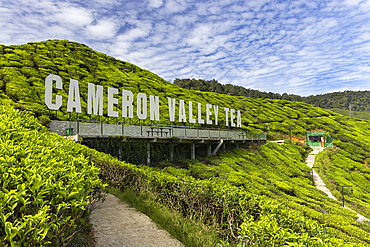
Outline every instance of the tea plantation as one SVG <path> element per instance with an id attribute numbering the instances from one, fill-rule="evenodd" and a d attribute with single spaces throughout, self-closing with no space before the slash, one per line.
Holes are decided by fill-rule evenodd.
<path id="1" fill-rule="evenodd" d="M 341 200 L 341 186 L 353 186 L 353 193 L 346 187 L 345 192 L 345 204 L 368 218 L 370 214 L 370 177 L 368 165 L 370 155 L 370 121 L 350 118 L 304 103 L 266 99 L 255 99 L 181 89 L 150 72 L 133 65 L 96 52 L 84 45 L 68 41 L 51 40 L 18 46 L 0 46 L 0 170 L 1 191 L 0 202 L 0 246 L 24 246 L 63 245 L 68 243 L 83 225 L 90 210 L 89 203 L 99 199 L 106 183 L 123 191 L 130 189 L 139 195 L 143 194 L 182 214 L 185 218 L 198 221 L 217 230 L 223 241 L 214 245 L 231 246 L 370 246 L 370 224 L 356 222 L 356 214 L 341 207 L 341 203 L 330 199 L 312 185 L 309 168 L 303 163 L 310 149 L 297 142 L 288 141 L 282 146 L 272 143 L 253 148 L 236 150 L 199 160 L 186 161 L 186 168 L 171 166 L 162 169 L 145 166 L 138 166 L 119 161 L 111 156 L 72 142 L 49 132 L 41 123 L 45 125 L 52 119 L 67 120 L 66 99 L 57 115 L 52 112 L 50 116 L 44 102 L 44 79 L 50 74 L 60 75 L 66 87 L 57 93 L 67 98 L 69 79 L 79 79 L 82 107 L 87 108 L 87 82 L 101 85 L 130 90 L 135 94 L 157 95 L 162 99 L 159 110 L 163 113 L 160 123 L 169 123 L 167 97 L 217 105 L 241 110 L 243 127 L 250 130 L 268 131 L 268 138 L 273 139 L 294 137 L 304 139 L 307 131 L 320 129 L 329 132 L 333 138 L 335 147 L 326 150 L 318 155 L 316 165 L 321 167 L 319 173 L 334 195 Z M 88 118 L 84 109 L 79 118 Z M 221 110 L 219 119 L 225 119 Z M 221 128 L 225 126 L 225 122 L 220 121 Z"/>

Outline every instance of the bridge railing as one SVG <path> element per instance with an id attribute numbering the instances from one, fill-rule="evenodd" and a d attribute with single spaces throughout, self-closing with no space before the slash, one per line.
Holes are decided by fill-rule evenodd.
<path id="1" fill-rule="evenodd" d="M 107 121 L 91 120 L 80 119 L 72 121 L 52 121 L 50 125 L 51 132 L 61 132 L 57 134 L 65 135 L 65 130 L 68 128 L 73 128 L 73 133 L 85 136 L 117 136 L 150 137 L 162 137 L 197 138 L 234 139 L 257 140 L 266 140 L 266 132 L 256 132 L 240 129 L 231 129 L 211 128 L 186 126 L 155 124 L 133 123 L 113 121 Z"/>

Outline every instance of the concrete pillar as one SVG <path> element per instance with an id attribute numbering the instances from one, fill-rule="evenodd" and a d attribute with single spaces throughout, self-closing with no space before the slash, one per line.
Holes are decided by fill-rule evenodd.
<path id="1" fill-rule="evenodd" d="M 192 143 L 191 146 L 191 159 L 195 159 L 196 158 L 195 149 L 195 143 Z"/>
<path id="2" fill-rule="evenodd" d="M 236 143 L 236 148 L 239 149 L 239 143 Z"/>
<path id="3" fill-rule="evenodd" d="M 212 151 L 211 148 L 212 148 L 211 144 L 207 144 L 207 156 L 211 155 Z"/>
<path id="4" fill-rule="evenodd" d="M 223 152 L 227 151 L 226 150 L 226 143 L 223 143 L 222 148 L 223 148 Z"/>
<path id="5" fill-rule="evenodd" d="M 147 165 L 150 165 L 150 144 L 148 141 L 147 146 Z"/>
<path id="6" fill-rule="evenodd" d="M 171 143 L 170 146 L 170 160 L 173 161 L 174 147 L 173 143 Z"/>
<path id="7" fill-rule="evenodd" d="M 122 160 L 122 143 L 120 143 L 119 149 L 118 152 L 119 150 L 118 158 L 121 162 Z"/>
<path id="8" fill-rule="evenodd" d="M 222 145 L 224 145 L 223 139 L 221 139 L 219 144 L 217 145 L 212 154 L 216 154 Z"/>

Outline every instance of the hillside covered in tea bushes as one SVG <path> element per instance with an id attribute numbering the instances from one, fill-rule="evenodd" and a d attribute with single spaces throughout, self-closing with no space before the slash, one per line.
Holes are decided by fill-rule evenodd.
<path id="1" fill-rule="evenodd" d="M 188 218 L 194 218 L 217 229 L 224 240 L 233 245 L 244 242 L 248 245 L 277 246 L 289 243 L 293 246 L 339 246 L 341 242 L 349 241 L 359 246 L 370 245 L 370 227 L 368 223 L 356 223 L 356 215 L 340 207 L 340 202 L 331 200 L 313 186 L 310 179 L 310 169 L 303 163 L 309 149 L 293 141 L 281 146 L 271 143 L 260 147 L 235 151 L 197 161 L 189 161 L 185 169 L 169 167 L 163 169 L 131 165 L 85 147 L 82 153 L 100 169 L 101 176 L 110 184 L 123 190 L 129 188 L 140 194 L 145 194 L 181 213 Z M 346 204 L 366 217 L 370 216 L 370 176 L 368 167 L 370 150 L 370 121 L 346 117 L 305 103 L 270 99 L 256 99 L 183 89 L 166 81 L 154 74 L 129 63 L 112 58 L 75 42 L 53 40 L 16 46 L 0 46 L 0 104 L 8 104 L 17 109 L 29 111 L 45 125 L 52 119 L 68 120 L 66 109 L 69 79 L 79 80 L 83 111 L 79 118 L 89 118 L 86 112 L 88 82 L 104 86 L 104 94 L 107 98 L 106 86 L 129 90 L 135 95 L 140 92 L 150 95 L 156 95 L 160 97 L 161 123 L 169 124 L 167 97 L 202 103 L 202 107 L 207 103 L 241 111 L 243 129 L 266 131 L 270 139 L 295 137 L 304 140 L 307 131 L 320 129 L 325 130 L 333 137 L 335 148 L 326 150 L 317 158 L 321 176 L 337 198 L 341 199 L 339 192 L 342 185 L 351 185 L 354 193 L 346 193 Z M 63 104 L 58 113 L 52 112 L 49 119 L 49 112 L 44 103 L 44 80 L 50 73 L 62 77 L 64 88 L 57 93 L 63 96 Z M 219 111 L 219 126 L 207 127 L 225 127 L 224 112 Z M 3 142 L 12 142 L 13 135 L 1 137 Z M 5 167 L 8 162 L 2 162 L 0 166 Z M 118 103 L 123 99 L 119 93 Z M 138 121 L 136 115 L 133 121 Z"/>
<path id="2" fill-rule="evenodd" d="M 239 150 L 225 154 L 220 157 L 211 157 L 206 161 L 207 169 L 203 169 L 201 163 L 193 162 L 188 170 L 170 167 L 160 170 L 145 166 L 136 166 L 119 161 L 109 155 L 95 151 L 49 132 L 36 121 L 32 116 L 3 104 L 0 108 L 1 153 L 0 166 L 2 173 L 1 179 L 0 230 L 0 245 L 5 246 L 60 246 L 69 242 L 77 231 L 82 227 L 89 212 L 88 204 L 100 197 L 98 191 L 104 188 L 104 184 L 97 176 L 98 166 L 102 178 L 113 186 L 123 190 L 129 189 L 152 198 L 189 218 L 197 220 L 216 229 L 223 240 L 219 245 L 246 243 L 263 246 L 280 245 L 289 243 L 310 246 L 339 246 L 344 243 L 348 246 L 355 246 L 345 242 L 367 243 L 367 228 L 363 225 L 351 223 L 356 216 L 343 209 L 336 202 L 324 203 L 324 196 L 316 191 L 310 184 L 307 176 L 308 170 L 301 162 L 295 164 L 294 159 L 301 160 L 301 153 L 306 153 L 302 148 L 291 144 L 282 147 L 276 144 L 270 144 L 258 149 L 247 151 Z M 248 169 L 256 171 L 256 164 L 261 164 L 260 168 L 264 175 L 252 188 L 249 183 L 242 184 L 250 175 Z M 328 211 L 324 227 L 319 215 L 312 218 L 308 213 L 315 212 L 314 208 L 321 206 Z M 298 188 L 295 193 L 289 181 L 285 183 L 279 181 L 294 173 L 295 182 L 305 187 L 302 193 Z M 284 194 L 301 197 L 295 200 L 294 207 L 284 205 Z M 278 168 L 270 169 L 283 161 L 291 167 L 288 174 L 283 170 L 276 174 Z M 268 156 L 275 161 L 254 164 L 257 160 L 262 161 L 265 154 L 274 150 L 275 154 Z M 273 184 L 260 188 L 257 183 L 265 184 L 275 180 L 280 185 L 275 189 Z M 311 199 L 309 207 L 299 206 L 299 202 Z M 215 164 L 225 162 L 218 169 Z M 218 176 L 209 176 L 217 171 Z M 340 228 L 335 224 L 340 220 Z M 241 165 L 239 170 L 235 163 Z M 283 157 L 291 157 L 279 161 Z M 230 162 L 231 157 L 234 163 Z"/>
<path id="3" fill-rule="evenodd" d="M 258 100 L 242 97 L 236 97 L 214 93 L 206 93 L 182 89 L 152 73 L 127 62 L 121 61 L 94 51 L 84 45 L 67 41 L 47 41 L 38 43 L 31 43 L 19 46 L 0 46 L 0 87 L 1 91 L 0 98 L 4 101 L 10 102 L 20 109 L 25 109 L 34 112 L 36 117 L 45 122 L 49 120 L 49 113 L 44 101 L 45 78 L 50 74 L 54 74 L 60 76 L 63 82 L 63 89 L 57 93 L 63 97 L 63 104 L 57 115 L 52 111 L 52 118 L 67 119 L 68 115 L 66 111 L 67 98 L 70 79 L 78 80 L 80 85 L 81 103 L 83 111 L 78 117 L 86 119 L 87 91 L 87 83 L 92 83 L 104 86 L 104 116 L 107 116 L 107 87 L 130 90 L 135 95 L 140 92 L 144 93 L 148 96 L 153 95 L 159 96 L 160 101 L 161 123 L 168 123 L 168 97 L 177 99 L 177 106 L 180 99 L 184 100 L 202 103 L 203 110 L 202 114 L 205 119 L 205 103 L 216 105 L 223 109 L 223 107 L 233 108 L 242 112 L 242 124 L 248 128 L 265 128 L 259 123 L 270 122 L 277 122 L 282 123 L 288 119 L 292 121 L 301 118 L 318 117 L 331 114 L 307 104 L 298 104 L 294 102 L 267 100 Z M 224 110 L 219 109 L 220 127 L 225 126 Z M 122 95 L 118 93 L 117 98 L 120 105 L 122 101 Z M 304 134 L 304 129 L 300 128 L 294 131 Z M 133 121 L 139 121 L 135 113 Z M 76 113 L 71 117 L 76 118 Z M 122 106 L 118 105 L 118 110 Z"/>

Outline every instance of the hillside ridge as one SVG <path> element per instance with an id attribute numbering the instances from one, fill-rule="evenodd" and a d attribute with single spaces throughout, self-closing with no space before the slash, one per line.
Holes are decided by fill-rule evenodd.
<path id="1" fill-rule="evenodd" d="M 181 79 L 175 78 L 174 84 L 182 88 L 193 90 L 198 90 L 204 92 L 214 92 L 236 96 L 242 96 L 254 98 L 274 99 L 303 102 L 314 105 L 326 109 L 338 108 L 344 110 L 348 110 L 351 104 L 352 111 L 370 111 L 370 91 L 350 91 L 326 93 L 322 94 L 306 96 L 284 93 L 283 94 L 270 92 L 264 92 L 236 85 L 228 84 L 220 84 L 217 80 L 187 79 Z"/>

